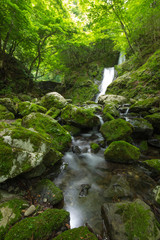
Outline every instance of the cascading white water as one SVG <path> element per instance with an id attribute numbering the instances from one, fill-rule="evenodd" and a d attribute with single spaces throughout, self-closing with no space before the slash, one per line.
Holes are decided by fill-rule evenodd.
<path id="1" fill-rule="evenodd" d="M 118 65 L 123 64 L 121 63 L 125 62 L 126 58 L 124 53 L 122 52 L 121 51 L 119 57 L 118 61 Z"/>
<path id="2" fill-rule="evenodd" d="M 106 91 L 108 86 L 110 85 L 108 84 L 111 84 L 114 78 L 114 71 L 115 73 L 114 67 L 110 67 L 112 68 L 105 68 L 104 70 L 103 79 L 99 88 L 99 92 L 100 91 L 96 98 L 95 102 L 99 102 L 98 101 L 99 96 L 104 95 Z"/>

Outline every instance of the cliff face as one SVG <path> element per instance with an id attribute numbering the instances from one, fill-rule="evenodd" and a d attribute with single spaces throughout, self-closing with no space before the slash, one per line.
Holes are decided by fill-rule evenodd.
<path id="1" fill-rule="evenodd" d="M 122 95 L 129 98 L 143 98 L 157 96 L 160 94 L 160 50 L 157 50 L 153 55 L 148 58 L 148 59 L 143 65 L 136 69 L 134 67 L 132 60 L 127 61 L 122 64 L 123 65 L 117 66 L 118 75 L 121 75 L 108 87 L 107 92 L 109 94 L 117 94 Z"/>

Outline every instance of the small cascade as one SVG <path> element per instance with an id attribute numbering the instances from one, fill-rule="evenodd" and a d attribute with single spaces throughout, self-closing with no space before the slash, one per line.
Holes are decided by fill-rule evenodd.
<path id="1" fill-rule="evenodd" d="M 121 117 L 122 115 L 127 122 L 129 119 L 127 116 L 129 111 L 130 104 L 124 104 L 120 107 L 118 108 L 120 109 L 118 109 L 120 113 Z"/>
<path id="2" fill-rule="evenodd" d="M 122 52 L 121 51 L 119 57 L 118 61 L 118 65 L 123 64 L 121 63 L 125 62 L 126 58 L 124 53 Z"/>
<path id="3" fill-rule="evenodd" d="M 110 67 L 112 68 L 105 68 L 104 70 L 103 79 L 99 87 L 99 91 L 100 91 L 96 98 L 95 102 L 99 102 L 98 101 L 99 96 L 104 95 L 107 89 L 107 88 L 112 82 L 114 78 L 114 74 L 115 72 L 114 67 Z"/>

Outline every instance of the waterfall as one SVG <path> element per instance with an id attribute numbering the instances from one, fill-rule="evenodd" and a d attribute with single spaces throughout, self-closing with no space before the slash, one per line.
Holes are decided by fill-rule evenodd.
<path id="1" fill-rule="evenodd" d="M 126 58 L 125 59 L 125 54 L 122 52 L 121 51 L 119 57 L 118 61 L 118 65 L 123 64 L 121 63 L 125 62 Z"/>
<path id="2" fill-rule="evenodd" d="M 95 102 L 99 102 L 98 101 L 99 96 L 104 95 L 106 91 L 108 86 L 110 85 L 108 84 L 111 84 L 114 78 L 114 67 L 110 67 L 112 68 L 105 68 L 104 70 L 103 79 L 99 87 L 99 91 L 100 91 L 96 98 Z"/>

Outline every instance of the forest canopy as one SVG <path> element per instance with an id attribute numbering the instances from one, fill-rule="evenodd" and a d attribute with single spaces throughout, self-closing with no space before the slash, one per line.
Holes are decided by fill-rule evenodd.
<path id="1" fill-rule="evenodd" d="M 54 72 L 64 72 L 71 68 L 80 66 L 85 63 L 94 61 L 95 58 L 103 58 L 107 52 L 111 48 L 120 52 L 122 51 L 128 56 L 136 56 L 141 62 L 145 55 L 149 55 L 157 49 L 160 43 L 160 5 L 158 0 L 94 0 L 20 0 L 1 0 L 0 9 L 0 66 L 5 72 L 6 63 L 8 56 L 16 58 L 22 62 L 28 70 L 28 74 L 33 75 L 36 81 L 39 76 Z"/>

